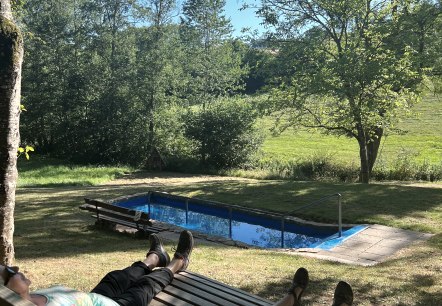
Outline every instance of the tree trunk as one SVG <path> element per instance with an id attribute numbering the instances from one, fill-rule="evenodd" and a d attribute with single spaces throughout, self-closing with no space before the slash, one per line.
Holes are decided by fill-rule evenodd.
<path id="1" fill-rule="evenodd" d="M 369 172 L 371 175 L 376 160 L 378 155 L 378 153 L 382 138 L 383 134 L 383 128 L 377 128 L 375 132 L 376 137 L 372 137 L 374 138 L 367 144 L 368 166 L 369 168 Z"/>
<path id="2" fill-rule="evenodd" d="M 17 176 L 17 151 L 19 143 L 19 125 L 20 103 L 21 75 L 21 67 L 23 56 L 23 43 L 21 34 L 18 28 L 13 21 L 12 17 L 10 0 L 0 0 L 0 233 L 1 237 L 0 242 L 0 263 L 9 265 L 13 263 L 14 257 L 13 235 L 14 229 L 14 217 L 15 195 Z"/>
<path id="3" fill-rule="evenodd" d="M 365 133 L 362 128 L 358 128 L 358 138 L 357 138 L 360 150 L 360 175 L 359 180 L 361 183 L 365 183 L 368 184 L 370 179 L 370 175 L 369 162 L 367 144 Z"/>

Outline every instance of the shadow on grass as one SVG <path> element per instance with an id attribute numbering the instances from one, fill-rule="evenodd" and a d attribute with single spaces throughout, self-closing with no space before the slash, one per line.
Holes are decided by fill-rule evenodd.
<path id="1" fill-rule="evenodd" d="M 350 283 L 353 288 L 355 305 L 420 305 L 439 306 L 442 299 L 442 292 L 434 292 L 431 287 L 436 286 L 440 279 L 437 274 L 431 275 L 427 275 L 427 271 L 420 266 L 417 273 L 410 273 L 410 278 L 404 278 L 402 274 L 406 271 L 399 272 L 397 276 L 390 273 L 396 269 L 406 270 L 402 267 L 419 258 L 419 262 L 424 263 L 428 263 L 428 259 L 432 256 L 424 253 L 418 253 L 413 256 L 404 258 L 374 267 L 353 267 L 349 266 L 349 271 L 342 270 L 342 264 L 324 261 L 321 264 L 319 271 L 314 271 L 319 267 L 314 267 L 310 273 L 310 280 L 307 288 L 303 295 L 302 302 L 303 305 L 331 305 L 333 300 L 333 293 L 338 282 L 342 280 Z M 278 281 L 268 281 L 264 287 L 254 294 L 269 299 L 277 300 L 283 297 L 291 285 L 291 277 Z M 253 291 L 254 287 L 244 286 L 240 289 L 247 291 Z M 297 267 L 290 268 L 294 273 Z M 332 275 L 340 275 L 338 278 Z M 409 301 L 418 301 L 416 303 Z"/>
<path id="2" fill-rule="evenodd" d="M 131 236 L 98 229 L 92 226 L 94 222 L 89 213 L 79 210 L 78 206 L 82 204 L 84 197 L 108 199 L 153 190 L 167 191 L 167 192 L 276 211 L 289 211 L 312 200 L 318 196 L 339 191 L 344 193 L 345 199 L 344 214 L 347 220 L 377 220 L 376 215 L 382 215 L 396 221 L 404 218 L 404 224 L 416 214 L 422 215 L 418 225 L 424 227 L 430 217 L 426 216 L 429 211 L 438 209 L 442 202 L 440 189 L 403 186 L 327 184 L 304 182 L 270 181 L 256 181 L 250 183 L 218 181 L 175 186 L 158 185 L 153 188 L 145 184 L 78 187 L 74 186 L 51 188 L 19 188 L 17 196 L 15 231 L 16 256 L 21 259 L 58 258 L 86 254 L 104 254 L 122 250 L 137 250 L 148 246 L 147 240 L 137 239 Z M 441 279 L 425 273 L 425 269 L 430 269 L 435 256 L 440 255 L 442 234 L 438 234 L 425 243 L 423 248 L 401 257 L 389 261 L 374 268 L 357 268 L 360 274 L 376 272 L 365 280 L 365 276 L 353 275 L 349 272 L 336 273 L 340 264 L 325 262 L 320 265 L 322 269 L 335 269 L 335 274 L 347 278 L 355 288 L 356 301 L 381 304 L 384 298 L 390 299 L 414 291 L 420 305 L 439 305 L 435 302 L 442 299 L 442 293 L 430 293 L 427 288 L 435 285 Z M 305 297 L 306 304 L 314 305 L 319 302 L 330 304 L 334 288 L 339 280 L 330 274 L 319 279 L 313 276 Z M 246 287 L 240 289 L 254 292 L 263 297 L 282 297 L 290 285 L 291 279 L 279 282 L 269 280 L 259 292 Z M 337 209 L 332 203 L 322 207 L 322 218 L 332 222 Z M 379 287 L 376 281 L 377 276 L 389 279 L 392 283 L 387 292 L 379 293 Z M 398 271 L 404 266 L 416 266 L 405 283 Z M 315 211 L 303 214 L 305 218 L 315 218 Z M 433 231 L 440 229 L 440 223 L 434 222 Z M 416 205 L 415 198 L 424 198 Z M 377 292 L 380 296 L 375 296 L 372 292 Z"/>
<path id="3" fill-rule="evenodd" d="M 16 242 L 18 249 L 22 245 L 45 245 L 60 244 L 68 249 L 58 248 L 49 252 L 54 256 L 75 252 L 105 252 L 113 250 L 113 245 L 105 242 L 113 235 L 96 232 L 87 228 L 93 221 L 89 214 L 78 209 L 83 202 L 84 197 L 108 199 L 131 194 L 156 190 L 228 203 L 278 212 L 288 212 L 325 195 L 340 192 L 344 195 L 343 212 L 345 223 L 379 223 L 389 225 L 392 221 L 398 227 L 435 232 L 440 231 L 442 220 L 441 214 L 430 214 L 441 207 L 442 193 L 440 189 L 391 185 L 332 184 L 312 182 L 268 181 L 216 181 L 214 182 L 192 183 L 185 185 L 157 186 L 153 187 L 145 184 L 89 186 L 74 186 L 50 188 L 19 188 L 17 192 L 16 221 Z M 330 202 L 295 215 L 305 219 L 332 223 L 336 222 L 337 208 L 336 202 Z M 76 244 L 75 250 L 69 250 L 68 245 L 72 243 Z M 34 252 L 31 256 L 39 256 Z M 43 255 L 44 251 L 36 252 Z M 21 255 L 26 256 L 26 250 Z"/>

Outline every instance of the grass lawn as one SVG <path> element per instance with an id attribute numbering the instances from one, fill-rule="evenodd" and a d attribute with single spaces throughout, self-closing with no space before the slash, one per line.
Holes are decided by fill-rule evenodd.
<path id="1" fill-rule="evenodd" d="M 397 128 L 408 132 L 403 135 L 392 134 L 385 137 L 384 136 L 377 162 L 393 163 L 398 157 L 402 158 L 406 156 L 417 162 L 421 163 L 425 161 L 431 164 L 440 164 L 442 160 L 442 100 L 440 97 L 428 96 L 420 103 L 415 106 L 415 115 L 400 122 Z M 343 163 L 352 163 L 359 165 L 359 153 L 358 145 L 355 139 L 342 137 L 328 136 L 308 131 L 288 129 L 279 136 L 273 137 L 268 132 L 263 146 L 263 150 L 265 158 L 273 158 L 282 160 L 299 159 L 303 160 L 307 159 L 311 156 L 320 156 L 329 155 L 338 162 Z M 267 128 L 271 126 L 271 122 L 267 119 L 264 124 Z"/>
<path id="2" fill-rule="evenodd" d="M 18 183 L 20 187 L 40 186 L 45 185 L 45 186 L 80 185 L 86 186 L 99 184 L 123 175 L 126 173 L 133 171 L 133 169 L 126 167 L 110 167 L 88 166 L 69 165 L 67 162 L 42 156 L 32 155 L 29 161 L 22 158 L 18 160 L 19 181 Z"/>
<path id="3" fill-rule="evenodd" d="M 17 264 L 31 277 L 34 289 L 59 283 L 82 290 L 90 290 L 106 272 L 126 266 L 145 255 L 148 243 L 127 235 L 98 230 L 91 226 L 93 219 L 85 212 L 78 209 L 84 197 L 102 198 L 106 199 L 151 190 L 161 190 L 187 196 L 191 196 L 275 211 L 287 212 L 324 195 L 340 191 L 344 196 L 343 214 L 346 222 L 358 223 L 369 222 L 434 233 L 434 237 L 426 242 L 414 245 L 400 252 L 388 261 L 373 267 L 361 267 L 296 256 L 288 253 L 258 249 L 243 249 L 199 243 L 192 255 L 190 270 L 210 277 L 272 300 L 282 297 L 290 283 L 294 272 L 300 266 L 306 267 L 311 273 L 311 284 L 305 294 L 305 305 L 331 304 L 335 284 L 343 278 L 354 286 L 356 305 L 439 305 L 442 298 L 442 189 L 440 184 L 406 185 L 399 183 L 365 185 L 306 182 L 209 179 L 205 178 L 195 181 L 180 178 L 154 182 L 141 179 L 147 174 L 140 174 L 133 179 L 116 180 L 104 185 L 92 186 L 55 186 L 44 183 L 39 186 L 19 188 L 17 192 L 15 239 Z M 336 203 L 332 202 L 302 214 L 302 218 L 333 222 L 336 217 Z M 166 242 L 169 251 L 173 243 Z M 158 177 L 165 174 L 154 174 L 150 177 Z"/>

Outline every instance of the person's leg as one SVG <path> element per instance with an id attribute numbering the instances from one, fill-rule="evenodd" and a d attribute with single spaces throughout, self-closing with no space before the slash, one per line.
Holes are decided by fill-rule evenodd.
<path id="1" fill-rule="evenodd" d="M 169 263 L 170 259 L 168 255 L 165 251 L 159 238 L 154 234 L 149 236 L 150 242 L 150 248 L 146 255 L 146 257 L 143 261 L 135 262 L 131 266 L 121 270 L 116 270 L 109 273 L 103 278 L 91 292 L 100 294 L 112 298 L 122 294 L 142 277 L 152 272 L 155 267 L 161 266 L 165 266 Z"/>
<path id="2" fill-rule="evenodd" d="M 333 302 L 332 306 L 351 306 L 353 302 L 353 291 L 351 286 L 347 283 L 343 281 L 340 281 L 337 285 L 335 289 Z"/>
<path id="3" fill-rule="evenodd" d="M 300 305 L 300 300 L 302 295 L 308 284 L 309 279 L 308 272 L 305 268 L 299 268 L 296 272 L 293 278 L 292 285 L 286 295 L 274 305 L 277 306 L 295 306 Z"/>
<path id="4" fill-rule="evenodd" d="M 137 305 L 140 306 L 147 306 L 156 294 L 160 292 L 169 284 L 173 281 L 174 274 L 178 272 L 186 269 L 189 263 L 189 258 L 193 248 L 193 243 L 194 245 L 192 234 L 188 231 L 181 232 L 178 244 L 177 249 L 171 262 L 164 268 L 154 270 L 149 274 L 142 277 L 122 294 L 117 297 L 113 298 L 117 303 L 123 306 Z"/>

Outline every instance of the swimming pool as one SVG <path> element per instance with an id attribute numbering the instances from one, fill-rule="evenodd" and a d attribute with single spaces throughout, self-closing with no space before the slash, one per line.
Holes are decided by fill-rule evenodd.
<path id="1" fill-rule="evenodd" d="M 344 227 L 342 236 L 338 238 L 337 226 L 319 225 L 297 222 L 290 217 L 237 206 L 172 195 L 158 192 L 148 192 L 150 193 L 115 199 L 112 203 L 119 206 L 150 213 L 151 219 L 182 227 L 190 230 L 197 231 L 210 235 L 224 237 L 258 247 L 269 248 L 314 248 L 329 249 L 337 245 L 349 237 L 364 229 L 366 226 Z"/>

